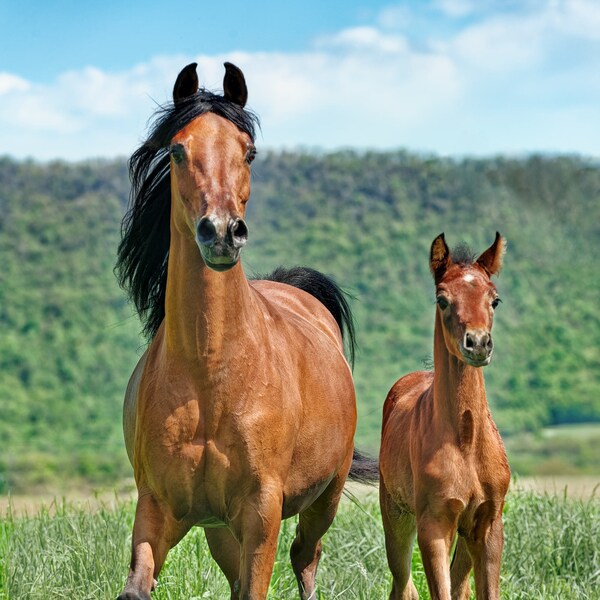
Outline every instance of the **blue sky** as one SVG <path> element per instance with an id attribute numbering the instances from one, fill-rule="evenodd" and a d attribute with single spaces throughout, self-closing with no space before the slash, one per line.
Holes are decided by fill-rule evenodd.
<path id="1" fill-rule="evenodd" d="M 261 117 L 262 133 L 257 142 L 262 148 L 399 148 L 445 155 L 523 154 L 528 152 L 575 153 L 600 157 L 600 3 L 596 0 L 435 0 L 384 2 L 369 0 L 307 0 L 296 2 L 113 1 L 96 2 L 0 0 L 0 154 L 41 159 L 128 156 L 140 141 L 156 102 L 168 100 L 178 70 L 190 61 L 198 61 L 201 82 L 211 89 L 220 89 L 225 59 L 238 64 L 245 72 L 249 90 L 249 104 Z"/>

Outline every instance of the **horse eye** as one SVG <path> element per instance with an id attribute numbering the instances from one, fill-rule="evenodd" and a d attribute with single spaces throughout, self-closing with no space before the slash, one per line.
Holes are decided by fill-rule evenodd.
<path id="1" fill-rule="evenodd" d="M 173 144 L 170 149 L 170 153 L 173 159 L 176 164 L 180 164 L 184 160 L 185 156 L 185 150 L 182 144 Z"/>
<path id="2" fill-rule="evenodd" d="M 257 152 L 256 148 L 253 146 L 248 149 L 246 156 L 246 161 L 249 165 L 255 159 Z"/>
<path id="3" fill-rule="evenodd" d="M 441 310 L 445 310 L 449 305 L 449 304 L 448 300 L 444 297 L 442 296 L 438 296 L 440 297 L 437 297 L 436 301 Z"/>
<path id="4" fill-rule="evenodd" d="M 492 302 L 492 304 L 491 305 L 493 309 L 496 309 L 497 307 L 502 301 L 500 298 L 495 298 Z"/>

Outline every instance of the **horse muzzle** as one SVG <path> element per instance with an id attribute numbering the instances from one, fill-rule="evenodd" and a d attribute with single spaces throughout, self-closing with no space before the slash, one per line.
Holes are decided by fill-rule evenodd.
<path id="1" fill-rule="evenodd" d="M 240 218 L 230 218 L 226 221 L 212 215 L 201 218 L 198 222 L 196 228 L 196 240 L 205 264 L 210 268 L 220 272 L 228 270 L 238 263 L 241 250 L 246 244 L 248 237 L 248 229 L 244 220 Z"/>
<path id="2" fill-rule="evenodd" d="M 479 329 L 475 330 L 467 330 L 460 345 L 460 351 L 466 363 L 475 367 L 480 367 L 488 365 L 491 361 L 494 346 L 491 334 L 489 332 Z"/>

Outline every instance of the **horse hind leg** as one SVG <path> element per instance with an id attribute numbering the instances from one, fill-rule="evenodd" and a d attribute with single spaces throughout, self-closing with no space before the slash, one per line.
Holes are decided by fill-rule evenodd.
<path id="1" fill-rule="evenodd" d="M 143 494 L 138 499 L 132 537 L 132 556 L 129 574 L 123 591 L 116 600 L 150 600 L 150 595 L 168 552 L 189 530 L 189 525 L 180 524 L 167 513 L 154 498 L 151 494 Z"/>
<path id="2" fill-rule="evenodd" d="M 491 600 L 497 600 L 499 596 L 499 586 L 501 562 L 501 558 L 504 540 L 501 513 L 492 522 L 483 524 L 475 533 L 474 539 L 467 539 L 472 560 L 474 573 L 476 597 Z"/>
<path id="3" fill-rule="evenodd" d="M 316 596 L 316 573 L 322 550 L 321 539 L 330 526 L 335 516 L 346 479 L 338 474 L 312 505 L 300 513 L 295 538 L 290 549 L 290 556 L 292 565 L 298 584 L 301 600 L 314 600 Z"/>
<path id="4" fill-rule="evenodd" d="M 231 593 L 230 600 L 238 600 L 239 596 L 240 576 L 240 553 L 241 549 L 240 545 L 228 528 L 208 528 L 204 530 L 208 545 L 212 556 L 227 579 L 230 586 Z"/>
<path id="5" fill-rule="evenodd" d="M 411 576 L 411 570 L 413 547 L 416 534 L 416 520 L 414 515 L 396 504 L 389 495 L 382 480 L 380 486 L 380 501 L 382 518 L 384 529 L 387 560 L 393 579 L 390 600 L 418 600 L 419 596 Z"/>
<path id="6" fill-rule="evenodd" d="M 472 562 L 465 539 L 459 534 L 453 556 L 450 570 L 451 584 L 451 594 L 452 600 L 468 600 L 470 596 L 470 579 L 469 577 L 472 566 Z"/>

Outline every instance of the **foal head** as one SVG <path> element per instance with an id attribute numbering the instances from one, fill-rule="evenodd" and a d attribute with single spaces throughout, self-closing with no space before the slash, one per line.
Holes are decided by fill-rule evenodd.
<path id="1" fill-rule="evenodd" d="M 235 117 L 245 118 L 243 108 L 247 99 L 247 90 L 244 77 L 240 69 L 230 63 L 225 63 L 224 93 L 221 111 L 208 111 L 193 119 L 173 136 L 169 145 L 174 224 L 181 234 L 195 238 L 205 264 L 215 271 L 226 271 L 238 263 L 240 252 L 248 238 L 248 229 L 244 219 L 246 203 L 250 194 L 250 165 L 256 154 L 252 136 L 247 127 L 240 127 Z M 186 103 L 197 103 L 196 95 L 199 88 L 195 62 L 182 69 L 176 81 L 173 92 L 174 105 L 185 110 Z"/>
<path id="2" fill-rule="evenodd" d="M 506 242 L 497 231 L 494 243 L 476 259 L 467 255 L 464 251 L 460 254 L 451 254 L 444 237 L 443 233 L 436 238 L 431 246 L 430 265 L 436 284 L 436 302 L 447 350 L 460 360 L 472 366 L 479 367 L 489 364 L 493 351 L 493 342 L 491 333 L 494 311 L 500 301 L 495 285 L 489 279 L 500 272 Z"/>

